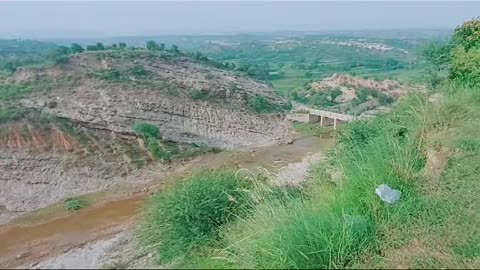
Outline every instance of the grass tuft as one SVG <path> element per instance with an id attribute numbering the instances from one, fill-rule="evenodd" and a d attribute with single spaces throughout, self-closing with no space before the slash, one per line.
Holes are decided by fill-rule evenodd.
<path id="1" fill-rule="evenodd" d="M 154 247 L 157 257 L 161 263 L 168 263 L 176 259 L 186 256 L 196 249 L 210 245 L 219 239 L 219 231 L 220 227 L 249 212 L 252 205 L 252 198 L 249 190 L 252 186 L 252 182 L 234 171 L 222 170 L 214 170 L 196 174 L 173 186 L 166 191 L 155 194 L 151 199 L 147 212 L 146 220 L 139 233 L 143 245 Z"/>

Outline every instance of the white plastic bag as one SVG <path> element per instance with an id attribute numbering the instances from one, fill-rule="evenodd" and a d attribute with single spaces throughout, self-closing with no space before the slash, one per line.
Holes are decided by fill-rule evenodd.
<path id="1" fill-rule="evenodd" d="M 388 185 L 384 184 L 382 184 L 376 188 L 375 193 L 379 196 L 381 200 L 387 203 L 392 204 L 396 202 L 400 199 L 401 195 L 401 191 L 390 188 Z"/>

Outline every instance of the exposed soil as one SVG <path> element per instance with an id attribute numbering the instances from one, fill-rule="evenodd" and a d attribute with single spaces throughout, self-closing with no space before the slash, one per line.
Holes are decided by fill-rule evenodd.
<path id="1" fill-rule="evenodd" d="M 116 238 L 120 232 L 131 231 L 133 223 L 140 210 L 145 197 L 149 192 L 134 193 L 139 189 L 131 191 L 131 195 L 121 198 L 115 197 L 115 194 L 102 195 L 102 200 L 86 208 L 73 213 L 63 214 L 57 211 L 44 216 L 40 220 L 30 221 L 28 216 L 0 227 L 0 267 L 35 267 L 35 265 L 57 267 L 88 267 L 93 265 L 92 261 L 81 259 L 82 265 L 77 265 L 80 261 L 66 255 L 47 261 L 49 259 L 70 251 L 77 256 L 73 249 L 84 246 L 90 250 L 106 249 L 111 247 L 110 242 L 101 243 L 94 245 L 97 240 Z M 304 157 L 323 150 L 331 145 L 334 140 L 327 138 L 309 137 L 300 137 L 291 144 L 273 145 L 266 147 L 260 147 L 238 152 L 225 152 L 199 157 L 182 166 L 176 168 L 166 176 L 159 175 L 151 181 L 148 188 L 141 188 L 150 191 L 163 187 L 167 182 L 187 175 L 198 170 L 226 166 L 251 169 L 262 167 L 274 172 L 290 163 L 301 162 Z M 93 252 L 97 254 L 90 259 L 108 263 L 107 259 L 97 256 L 99 252 Z M 125 248 L 133 249 L 128 244 Z M 135 256 L 145 257 L 137 254 Z"/>

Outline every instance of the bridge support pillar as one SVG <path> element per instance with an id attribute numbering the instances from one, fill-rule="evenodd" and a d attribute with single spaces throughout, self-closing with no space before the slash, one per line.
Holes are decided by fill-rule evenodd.
<path id="1" fill-rule="evenodd" d="M 337 123 L 337 119 L 335 117 L 334 119 L 334 130 L 336 130 Z"/>
<path id="2" fill-rule="evenodd" d="M 323 116 L 320 116 L 320 126 L 323 127 Z"/>

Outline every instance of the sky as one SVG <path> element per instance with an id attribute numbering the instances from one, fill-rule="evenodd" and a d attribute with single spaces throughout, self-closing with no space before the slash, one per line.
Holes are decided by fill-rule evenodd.
<path id="1" fill-rule="evenodd" d="M 352 30 L 375 29 L 453 28 L 466 20 L 480 15 L 480 2 L 468 2 L 452 1 L 448 2 L 418 1 L 397 2 L 393 1 L 376 1 L 372 2 L 346 1 L 329 2 L 325 1 L 292 2 L 284 1 L 279 2 L 269 1 L 218 1 L 214 2 L 198 1 L 187 2 L 173 1 L 58 1 L 54 2 L 34 1 L 0 1 L 0 38 L 52 38 L 134 36 L 185 34 L 229 34 L 259 32 L 286 31 Z"/>

